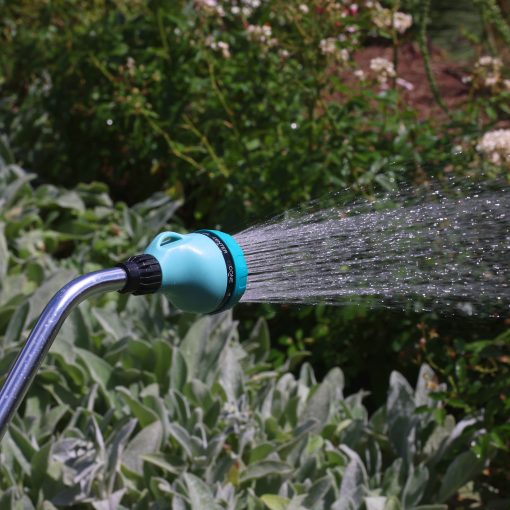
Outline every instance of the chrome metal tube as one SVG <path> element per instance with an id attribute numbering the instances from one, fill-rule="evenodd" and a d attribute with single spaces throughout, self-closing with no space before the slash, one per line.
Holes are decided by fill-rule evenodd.
<path id="1" fill-rule="evenodd" d="M 9 370 L 7 378 L 0 392 L 0 441 L 3 436 L 10 420 L 26 393 L 40 365 L 48 351 L 63 322 L 75 306 L 85 299 L 95 294 L 123 289 L 127 279 L 126 273 L 121 267 L 93 272 L 75 279 L 58 291 L 45 308 L 28 338 L 22 350 Z"/>

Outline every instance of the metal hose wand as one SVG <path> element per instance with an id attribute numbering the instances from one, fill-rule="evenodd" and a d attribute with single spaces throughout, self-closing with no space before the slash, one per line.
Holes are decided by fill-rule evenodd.
<path id="1" fill-rule="evenodd" d="M 220 231 L 203 230 L 188 235 L 166 232 L 158 235 L 146 249 L 145 254 L 132 257 L 115 268 L 98 271 L 76 278 L 58 291 L 45 308 L 20 353 L 9 370 L 7 378 L 0 391 L 0 441 L 3 436 L 12 417 L 25 395 L 53 341 L 69 313 L 83 300 L 96 294 L 113 291 L 138 295 L 162 291 L 175 306 L 185 311 L 204 313 L 216 313 L 232 307 L 239 301 L 246 287 L 247 268 L 242 251 L 232 237 Z"/>

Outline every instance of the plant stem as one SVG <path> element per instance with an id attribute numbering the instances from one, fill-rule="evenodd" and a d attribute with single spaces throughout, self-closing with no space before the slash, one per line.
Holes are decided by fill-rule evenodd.
<path id="1" fill-rule="evenodd" d="M 399 8 L 399 3 L 397 0 L 393 5 L 391 12 L 391 26 L 392 48 L 392 54 L 393 62 L 395 73 L 393 80 L 393 89 L 396 89 L 397 85 L 398 69 L 399 60 L 398 59 L 398 51 L 399 41 L 397 31 L 395 25 L 395 14 Z"/>
<path id="2" fill-rule="evenodd" d="M 495 44 L 493 31 L 491 29 L 489 18 L 487 11 L 486 6 L 484 2 L 474 2 L 478 7 L 483 26 L 482 40 L 486 40 L 491 55 L 496 56 L 497 52 L 497 49 Z"/>
<path id="3" fill-rule="evenodd" d="M 167 144 L 170 151 L 173 154 L 178 158 L 186 162 L 199 171 L 203 171 L 203 166 L 192 158 L 186 155 L 181 151 L 177 148 L 177 144 L 173 141 L 168 133 L 153 119 L 147 115 L 141 113 L 152 129 L 156 132 L 161 135 Z"/>
<path id="4" fill-rule="evenodd" d="M 419 44 L 429 85 L 435 101 L 445 113 L 449 112 L 441 97 L 431 68 L 430 59 L 430 54 L 428 48 L 427 27 L 429 19 L 430 8 L 431 0 L 423 0 L 421 13 L 419 37 Z"/>
<path id="5" fill-rule="evenodd" d="M 215 151 L 212 145 L 205 134 L 201 132 L 193 122 L 189 116 L 185 115 L 184 119 L 186 122 L 183 127 L 188 130 L 189 130 L 198 137 L 205 148 L 216 165 L 219 170 L 220 174 L 225 177 L 228 177 L 233 174 L 230 171 L 226 166 L 220 157 Z"/>
<path id="6" fill-rule="evenodd" d="M 497 0 L 484 0 L 484 3 L 487 9 L 488 17 L 491 22 L 492 22 L 499 32 L 506 44 L 510 46 L 510 27 L 503 14 L 500 7 L 496 1 Z"/>

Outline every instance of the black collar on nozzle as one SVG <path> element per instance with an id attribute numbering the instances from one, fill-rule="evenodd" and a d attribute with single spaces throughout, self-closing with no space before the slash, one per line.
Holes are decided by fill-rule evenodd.
<path id="1" fill-rule="evenodd" d="M 131 293 L 135 295 L 141 295 L 155 293 L 161 288 L 162 282 L 162 272 L 161 267 L 156 257 L 146 254 L 131 256 L 124 262 L 115 265 L 121 268 L 127 273 L 127 280 L 126 285 L 118 292 L 123 293 Z"/>

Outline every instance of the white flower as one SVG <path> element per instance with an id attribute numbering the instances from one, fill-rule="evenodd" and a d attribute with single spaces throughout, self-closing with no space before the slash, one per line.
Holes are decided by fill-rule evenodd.
<path id="1" fill-rule="evenodd" d="M 229 44 L 223 41 L 218 41 L 217 46 L 218 48 L 221 52 L 224 58 L 227 59 L 231 57 L 230 49 Z"/>
<path id="2" fill-rule="evenodd" d="M 216 9 L 218 6 L 218 0 L 197 0 L 197 4 L 200 6 L 212 9 Z"/>
<path id="3" fill-rule="evenodd" d="M 376 75 L 377 80 L 382 84 L 386 84 L 388 78 L 392 78 L 396 76 L 395 68 L 393 63 L 385 58 L 379 57 L 370 60 L 370 68 Z"/>
<path id="4" fill-rule="evenodd" d="M 388 82 L 389 78 L 395 78 L 396 74 L 394 66 L 392 62 L 385 58 L 379 57 L 371 60 L 370 63 L 370 69 L 375 75 L 376 80 L 378 81 L 380 86 L 382 90 L 386 90 L 388 87 Z"/>
<path id="5" fill-rule="evenodd" d="M 309 13 L 309 7 L 305 4 L 300 4 L 299 7 L 299 9 L 302 13 L 307 14 Z"/>
<path id="6" fill-rule="evenodd" d="M 401 78 L 397 78 L 396 82 L 397 84 L 398 85 L 407 90 L 410 91 L 414 90 L 414 85 L 410 82 L 406 80 Z"/>
<path id="7" fill-rule="evenodd" d="M 343 48 L 344 49 L 341 49 L 338 56 L 339 56 L 341 61 L 347 62 L 349 59 L 349 53 L 347 49 Z"/>
<path id="8" fill-rule="evenodd" d="M 336 39 L 334 38 L 328 38 L 326 39 L 322 39 L 319 44 L 319 47 L 322 53 L 326 55 L 335 53 L 337 50 Z"/>
<path id="9" fill-rule="evenodd" d="M 502 60 L 498 58 L 496 58 L 489 56 L 481 56 L 475 65 L 475 67 L 493 67 L 499 69 L 502 67 Z"/>
<path id="10" fill-rule="evenodd" d="M 474 87 L 480 89 L 488 89 L 492 90 L 506 87 L 505 82 L 503 79 L 501 71 L 502 71 L 503 63 L 501 59 L 486 55 L 481 57 L 480 57 L 474 66 L 473 72 L 471 76 L 471 81 Z"/>
<path id="11" fill-rule="evenodd" d="M 366 76 L 366 73 L 361 69 L 356 69 L 353 73 L 356 78 L 361 81 L 365 80 Z"/>
<path id="12" fill-rule="evenodd" d="M 253 41 L 268 47 L 272 47 L 277 45 L 278 43 L 277 39 L 272 37 L 272 29 L 270 25 L 266 24 L 264 25 L 248 25 L 246 29 L 249 38 Z"/>
<path id="13" fill-rule="evenodd" d="M 413 20 L 412 15 L 401 12 L 395 12 L 393 16 L 393 26 L 397 32 L 402 34 L 408 30 L 412 25 Z"/>
<path id="14" fill-rule="evenodd" d="M 206 45 L 212 49 L 212 50 L 221 52 L 223 57 L 223 58 L 227 59 L 231 57 L 230 49 L 229 44 L 223 41 L 215 41 L 213 37 L 212 36 L 208 36 L 205 41 Z"/>
<path id="15" fill-rule="evenodd" d="M 196 5 L 198 9 L 203 11 L 208 14 L 214 14 L 224 18 L 225 12 L 223 8 L 219 3 L 218 0 L 196 0 Z"/>
<path id="16" fill-rule="evenodd" d="M 391 28 L 392 23 L 391 16 L 391 10 L 384 8 L 377 2 L 375 5 L 375 11 L 372 18 L 373 23 L 380 29 L 387 29 Z"/>
<path id="17" fill-rule="evenodd" d="M 383 8 L 379 2 L 371 2 L 370 7 L 374 10 L 372 20 L 377 27 L 384 30 L 389 30 L 393 28 L 398 32 L 402 34 L 408 30 L 412 26 L 413 20 L 412 15 L 399 11 L 392 13 L 391 9 Z"/>
<path id="18" fill-rule="evenodd" d="M 489 74 L 485 79 L 485 86 L 489 88 L 497 85 L 499 81 L 499 77 L 495 75 L 491 74 Z"/>
<path id="19" fill-rule="evenodd" d="M 322 39 L 319 44 L 320 51 L 325 55 L 332 56 L 338 60 L 345 62 L 349 60 L 349 53 L 347 49 L 343 48 L 342 49 L 338 48 L 337 43 L 339 39 L 331 37 L 330 38 Z"/>
<path id="20" fill-rule="evenodd" d="M 278 56 L 282 59 L 284 60 L 288 58 L 289 56 L 290 55 L 288 50 L 284 49 L 280 49 L 279 51 L 278 49 Z"/>
<path id="21" fill-rule="evenodd" d="M 498 129 L 500 130 L 491 131 L 486 133 L 479 142 L 476 148 L 480 152 L 486 154 L 491 162 L 495 164 L 505 163 L 510 164 L 510 129 Z"/>

